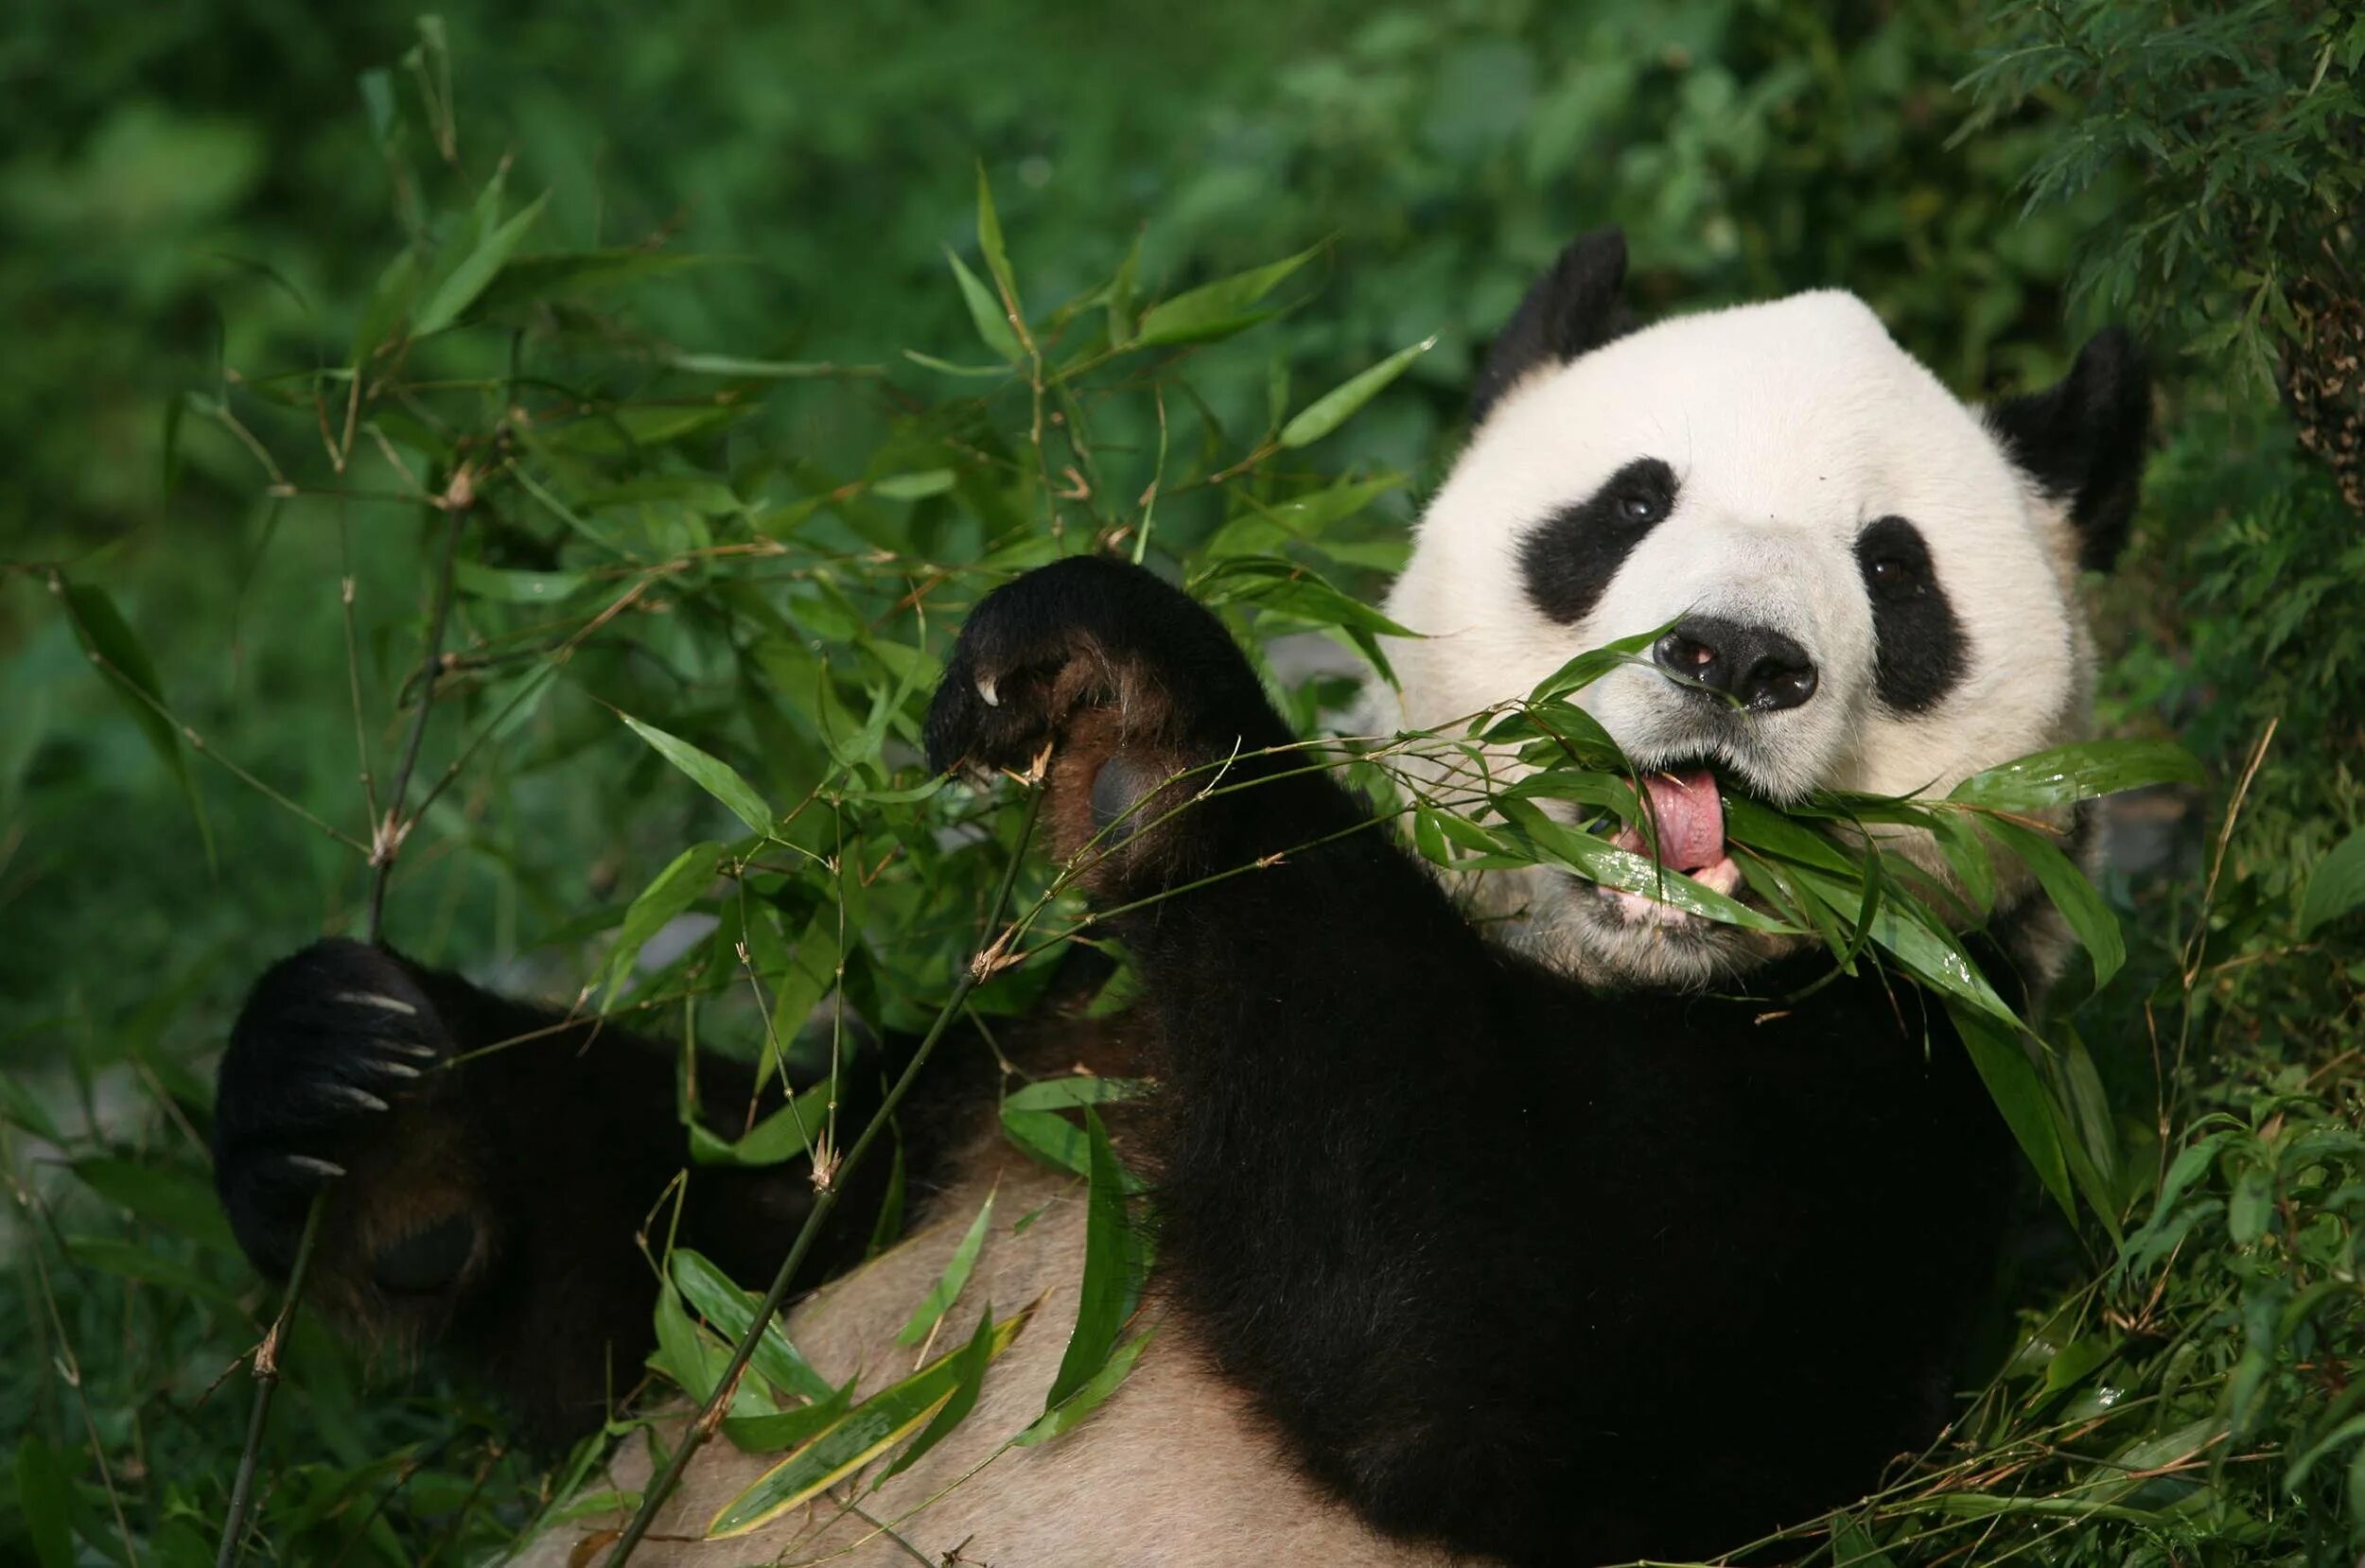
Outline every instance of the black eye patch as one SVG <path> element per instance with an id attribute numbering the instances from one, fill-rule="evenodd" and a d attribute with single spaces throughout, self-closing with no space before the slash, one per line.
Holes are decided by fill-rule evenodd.
<path id="1" fill-rule="evenodd" d="M 1631 549 L 1673 510 L 1678 488 L 1673 469 L 1661 460 L 1644 457 L 1626 463 L 1586 499 L 1560 509 L 1529 531 L 1519 544 L 1520 563 L 1527 595 L 1541 613 L 1559 624 L 1575 624 L 1591 611 Z"/>
<path id="2" fill-rule="evenodd" d="M 1907 519 L 1890 514 L 1872 523 L 1857 536 L 1856 554 L 1873 610 L 1877 645 L 1876 684 L 1880 699 L 1892 709 L 1906 713 L 1924 713 L 1943 699 L 1961 679 L 1967 660 L 1968 641 L 1935 572 L 1925 539 Z"/>

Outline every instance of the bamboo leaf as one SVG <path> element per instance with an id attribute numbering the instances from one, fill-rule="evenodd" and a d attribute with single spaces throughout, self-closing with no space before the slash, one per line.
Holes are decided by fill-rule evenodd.
<path id="1" fill-rule="evenodd" d="M 941 1274 L 897 1334 L 896 1343 L 909 1347 L 922 1343 L 956 1299 L 970 1279 L 990 1222 L 995 1195 L 990 1193 L 954 1251 Z"/>
<path id="2" fill-rule="evenodd" d="M 693 745 L 627 714 L 619 714 L 625 723 L 680 771 L 723 804 L 756 834 L 768 835 L 776 816 L 762 796 L 734 768 Z"/>
<path id="3" fill-rule="evenodd" d="M 2000 818 L 1991 818 L 1979 825 L 2028 866 L 2092 960 L 2096 987 L 2106 984 L 2125 965 L 2126 950 L 2118 920 L 2090 879 L 2046 836 L 2023 825 Z"/>
<path id="4" fill-rule="evenodd" d="M 2339 844 L 2321 860 L 2310 874 L 2299 917 L 2298 933 L 2304 940 L 2321 927 L 2365 906 L 2365 830 L 2358 831 Z"/>
<path id="5" fill-rule="evenodd" d="M 1951 997 L 1944 1000 L 1957 1033 L 1996 1106 L 2047 1190 L 2075 1227 L 2076 1211 L 2053 1106 L 2040 1077 L 2023 1047 L 2017 1026 L 1998 1020 L 1987 1013 Z"/>
<path id="6" fill-rule="evenodd" d="M 482 238 L 429 292 L 412 319 L 412 336 L 428 336 L 452 325 L 492 281 L 547 205 L 551 194 L 547 192 Z"/>
<path id="7" fill-rule="evenodd" d="M 972 1348 L 966 1346 L 860 1402 L 727 1504 L 709 1524 L 705 1535 L 710 1540 L 745 1534 L 798 1507 L 856 1472 L 921 1426 L 958 1391 L 965 1368 L 961 1359 Z M 1005 1351 L 1026 1323 L 1031 1308 L 991 1327 L 986 1352 L 989 1362 Z"/>
<path id="8" fill-rule="evenodd" d="M 2139 739 L 2112 739 L 2082 742 L 2034 754 L 1970 776 L 1953 788 L 1948 798 L 2001 810 L 2030 811 L 2148 785 L 2173 782 L 2199 783 L 2204 775 L 2193 756 L 2168 741 Z"/>
<path id="9" fill-rule="evenodd" d="M 1147 1236 L 1131 1215 L 1131 1187 L 1095 1110 L 1085 1107 L 1090 1182 L 1086 1228 L 1086 1255 L 1077 1320 L 1046 1401 L 1047 1411 L 1080 1390 L 1110 1360 L 1120 1333 L 1138 1304 L 1149 1263 Z"/>
<path id="10" fill-rule="evenodd" d="M 717 875 L 726 846 L 710 841 L 686 847 L 634 900 L 626 911 L 615 943 L 595 987 L 604 985 L 603 1007 L 610 1006 L 620 993 L 642 947 L 668 922 L 690 908 Z"/>
<path id="11" fill-rule="evenodd" d="M 914 1440 L 872 1483 L 873 1491 L 893 1476 L 909 1468 L 959 1424 L 974 1407 L 990 1363 L 993 1355 L 993 1327 L 990 1303 L 981 1315 L 975 1333 L 954 1359 L 954 1368 L 957 1380 L 951 1394 Z"/>
<path id="12" fill-rule="evenodd" d="M 1400 350 L 1325 393 L 1290 419 L 1276 439 L 1284 449 L 1304 448 L 1330 434 L 1404 372 L 1410 364 L 1434 345 L 1438 339 L 1433 335 L 1420 342 Z"/>
<path id="13" fill-rule="evenodd" d="M 1128 346 L 1136 348 L 1205 340 L 1230 335 L 1264 318 L 1250 309 L 1281 282 L 1320 253 L 1320 245 L 1286 258 L 1196 287 L 1153 305 L 1143 317 L 1138 332 Z"/>
<path id="14" fill-rule="evenodd" d="M 197 821 L 208 865 L 214 865 L 215 854 L 210 824 L 181 743 L 181 737 L 167 717 L 155 670 L 142 645 L 105 590 L 75 584 L 59 574 L 52 578 L 53 587 L 68 603 L 69 619 L 87 654 L 99 665 L 110 685 L 183 792 Z"/>
<path id="15" fill-rule="evenodd" d="M 1017 1447 L 1036 1446 L 1078 1425 L 1121 1385 L 1156 1332 L 1153 1327 L 1113 1351 L 1096 1372 L 1063 1402 L 1047 1410 L 1014 1440 Z"/>
<path id="16" fill-rule="evenodd" d="M 1001 304 L 954 251 L 947 247 L 944 253 L 951 267 L 977 334 L 988 349 L 1006 361 L 1015 361 L 1023 352 Z M 940 361 L 921 361 L 935 368 L 948 368 Z"/>
<path id="17" fill-rule="evenodd" d="M 758 1298 L 741 1288 L 700 1252 L 676 1246 L 669 1257 L 669 1276 L 674 1285 L 693 1309 L 734 1345 L 752 1326 Z M 750 1368 L 775 1388 L 815 1402 L 827 1401 L 839 1392 L 811 1366 L 790 1341 L 778 1319 L 768 1323 L 750 1359 Z"/>

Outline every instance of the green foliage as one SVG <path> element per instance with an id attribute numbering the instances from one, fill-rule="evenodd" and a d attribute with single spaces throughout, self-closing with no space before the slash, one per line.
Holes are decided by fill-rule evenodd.
<path id="1" fill-rule="evenodd" d="M 509 984 L 589 994 L 622 1017 L 816 1082 L 835 1053 L 830 988 L 897 1026 L 924 1025 L 971 961 L 1013 826 L 988 802 L 921 777 L 915 729 L 951 626 L 986 586 L 1063 549 L 1109 547 L 1182 573 L 1253 646 L 1302 629 L 1375 654 L 1369 593 L 1444 454 L 1482 339 L 1569 233 L 1622 220 L 1651 310 L 1844 283 L 1958 387 L 2023 382 L 2058 367 L 2070 291 L 2185 340 L 2133 562 L 2109 592 L 2109 729 L 2181 740 L 2208 762 L 2206 838 L 2191 786 L 2144 796 L 2170 835 L 2171 877 L 2113 875 L 2097 901 L 1999 812 L 2044 804 L 2023 772 L 1921 808 L 1974 894 L 1993 839 L 2032 863 L 2085 944 L 2095 994 L 2031 1056 L 2008 1042 L 1984 1058 L 2049 1184 L 2092 1217 L 2010 1282 L 1987 1386 L 1949 1441 L 1848 1519 L 1802 1527 L 1798 1545 L 1845 1560 L 2353 1560 L 2365 1482 L 2358 1387 L 2356 1032 L 2365 962 L 2354 849 L 2365 819 L 2365 547 L 2316 454 L 2333 438 L 2235 375 L 2314 350 L 2329 304 L 2300 286 L 2354 237 L 2356 24 L 2331 6 L 1811 6 L 1745 0 L 1599 6 L 1226 7 L 1018 27 L 1001 6 L 749 17 L 707 0 L 606 31 L 555 10 L 462 3 L 439 25 L 336 9 L 304 20 L 220 0 L 176 9 L 37 6 L 0 50 L 17 90 L 0 110 L 0 300 L 29 322 L 0 392 L 1 537 L 23 569 L 0 575 L 0 1157 L 16 1181 L 0 1429 L 22 1435 L 0 1493 L 0 1557 L 209 1561 L 248 1405 L 240 1360 L 276 1306 L 232 1250 L 203 1185 L 211 1056 L 241 984 L 264 960 L 367 906 L 370 849 L 401 833 L 386 928 L 421 958 L 487 953 Z M 510 1454 L 492 1417 L 390 1354 L 370 1366 L 299 1315 L 266 1463 L 258 1549 L 291 1562 L 483 1559 L 582 1481 Z M 974 1381 L 980 1338 L 861 1406 L 769 1333 L 725 1434 L 787 1458 L 754 1508 L 924 1429 Z M 1787 818 L 1733 816 L 1755 887 L 1848 958 L 1964 980 L 1910 913 L 1932 890 L 1902 866 L 1867 878 Z M 1004 1126 L 1120 1212 L 1130 1185 L 1069 1110 L 1126 1085 L 1013 1085 Z M 698 1389 L 754 1302 L 692 1253 L 665 1259 L 666 1368 Z M 1600 841 L 1422 801 L 1408 828 L 1433 860 L 1555 856 L 1631 875 Z M 974 1002 L 987 1019 L 1025 1008 L 1070 908 L 1030 869 L 1024 921 Z M 1067 1399 L 1018 1441 L 1084 1420 L 1140 1353 L 1113 1272 Z M 846 1141 L 814 1095 L 710 1158 L 760 1163 Z M 458 538 L 447 656 L 420 676 L 445 540 Z M 430 719 L 408 807 L 380 797 L 421 704 Z M 1563 691 L 1495 721 L 1578 734 Z M 1281 692 L 1304 727 L 1340 689 L 1321 676 Z M 1610 776 L 1583 804 L 1616 816 L 1634 794 Z"/>

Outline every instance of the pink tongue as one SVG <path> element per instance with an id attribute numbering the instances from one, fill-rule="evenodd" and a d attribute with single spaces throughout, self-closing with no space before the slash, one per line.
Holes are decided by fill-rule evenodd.
<path id="1" fill-rule="evenodd" d="M 1703 768 L 1680 774 L 1654 774 L 1643 776 L 1647 801 L 1656 823 L 1660 863 L 1689 873 L 1710 867 L 1725 858 L 1724 822 L 1721 799 L 1712 775 Z M 1650 853 L 1640 831 L 1632 827 L 1622 828 L 1614 841 L 1620 846 L 1641 855 Z"/>

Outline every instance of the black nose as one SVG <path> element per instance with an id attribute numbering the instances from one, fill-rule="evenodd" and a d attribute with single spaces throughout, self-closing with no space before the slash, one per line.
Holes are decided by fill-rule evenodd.
<path id="1" fill-rule="evenodd" d="M 1743 624 L 1709 617 L 1687 617 L 1654 644 L 1654 659 L 1661 668 L 1727 694 L 1752 711 L 1778 711 L 1800 706 L 1813 695 L 1818 680 L 1816 668 L 1804 650 L 1791 638 L 1769 627 Z"/>

